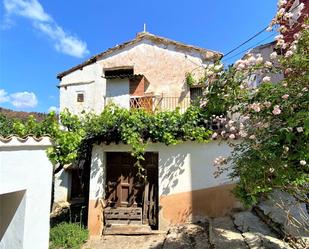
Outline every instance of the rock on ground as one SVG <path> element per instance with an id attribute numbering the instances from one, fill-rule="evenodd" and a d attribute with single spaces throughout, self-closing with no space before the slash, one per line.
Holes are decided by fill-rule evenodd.
<path id="1" fill-rule="evenodd" d="M 233 221 L 230 217 L 224 217 L 220 218 L 214 218 L 210 223 L 210 230 L 209 232 L 210 242 L 213 246 L 216 249 L 241 249 L 248 248 L 245 242 L 244 238 L 240 233 L 235 227 Z"/>
<path id="2" fill-rule="evenodd" d="M 208 235 L 208 222 L 206 223 L 192 224 L 188 224 L 172 228 L 167 235 L 165 240 L 162 246 L 162 249 L 206 249 L 210 248 L 209 240 Z"/>
<path id="3" fill-rule="evenodd" d="M 251 249 L 289 249 L 291 248 L 288 244 L 281 240 L 277 238 L 277 236 L 270 230 L 268 226 L 264 223 L 255 215 L 251 212 L 247 211 L 243 211 L 245 212 L 240 212 L 233 215 L 234 223 L 237 227 L 239 231 L 241 231 L 246 243 L 249 247 Z"/>
<path id="4" fill-rule="evenodd" d="M 293 196 L 285 192 L 277 190 L 271 194 L 269 198 L 259 203 L 258 207 L 263 211 L 265 215 L 269 217 L 274 222 L 281 225 L 281 226 L 287 234 L 291 235 L 294 237 L 305 237 L 309 238 L 309 214 L 305 203 L 301 203 L 296 200 Z"/>

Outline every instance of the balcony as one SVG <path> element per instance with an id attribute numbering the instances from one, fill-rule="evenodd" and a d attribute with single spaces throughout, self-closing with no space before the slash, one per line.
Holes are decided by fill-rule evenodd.
<path id="1" fill-rule="evenodd" d="M 145 110 L 150 112 L 171 111 L 175 110 L 177 107 L 181 111 L 179 112 L 184 113 L 191 103 L 191 101 L 189 97 L 177 97 L 149 96 L 145 95 L 147 96 L 130 96 L 130 108 L 136 109 L 141 108 L 145 109 Z"/>

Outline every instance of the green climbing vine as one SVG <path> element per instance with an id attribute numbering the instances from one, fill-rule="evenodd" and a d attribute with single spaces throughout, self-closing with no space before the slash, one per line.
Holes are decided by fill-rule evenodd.
<path id="1" fill-rule="evenodd" d="M 0 135 L 5 137 L 11 134 L 15 134 L 22 137 L 31 134 L 35 136 L 41 136 L 46 134 L 52 137 L 53 147 L 49 148 L 47 152 L 49 159 L 55 164 L 65 165 L 74 162 L 78 157 L 86 142 L 89 146 L 93 143 L 123 143 L 131 146 L 131 153 L 136 159 L 136 164 L 139 176 L 143 176 L 143 169 L 139 161 L 144 160 L 144 152 L 149 142 L 159 142 L 168 145 L 174 145 L 186 140 L 205 142 L 209 140 L 212 133 L 204 119 L 209 115 L 206 111 L 197 106 L 191 106 L 183 115 L 179 110 L 155 113 L 150 113 L 142 109 L 137 109 L 127 110 L 114 105 L 108 105 L 101 114 L 97 115 L 92 113 L 84 114 L 79 117 L 70 113 L 66 110 L 60 114 L 60 123 L 58 122 L 54 113 L 50 113 L 42 122 L 37 122 L 31 115 L 26 122 L 8 119 L 4 115 L 0 116 L 2 129 L 1 128 Z"/>

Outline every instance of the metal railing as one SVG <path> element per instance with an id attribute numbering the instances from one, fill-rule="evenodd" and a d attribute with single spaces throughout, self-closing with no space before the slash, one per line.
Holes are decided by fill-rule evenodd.
<path id="1" fill-rule="evenodd" d="M 130 108 L 142 108 L 148 111 L 153 112 L 168 111 L 172 111 L 176 109 L 177 108 L 179 108 L 180 112 L 182 113 L 186 111 L 186 109 L 190 106 L 191 102 L 189 97 L 172 97 L 166 96 L 168 97 L 162 96 L 131 96 L 130 99 Z"/>

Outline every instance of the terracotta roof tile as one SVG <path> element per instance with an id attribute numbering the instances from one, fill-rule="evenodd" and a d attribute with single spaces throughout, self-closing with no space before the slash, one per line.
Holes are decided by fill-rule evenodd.
<path id="1" fill-rule="evenodd" d="M 51 138 L 49 135 L 45 135 L 38 137 L 37 137 L 33 135 L 29 134 L 29 135 L 22 137 L 20 137 L 16 135 L 11 135 L 7 137 L 4 137 L 0 136 L 0 145 L 2 144 L 17 143 L 15 142 L 23 144 L 26 143 L 30 143 L 32 144 L 49 141 L 50 145 L 51 143 Z"/>

